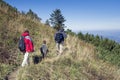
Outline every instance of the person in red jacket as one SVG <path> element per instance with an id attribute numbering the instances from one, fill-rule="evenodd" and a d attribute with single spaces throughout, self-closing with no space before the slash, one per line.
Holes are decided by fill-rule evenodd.
<path id="1" fill-rule="evenodd" d="M 29 59 L 29 53 L 34 51 L 34 47 L 33 42 L 29 34 L 29 31 L 27 30 L 26 29 L 22 35 L 22 36 L 26 37 L 24 39 L 25 47 L 25 51 L 24 58 L 22 63 L 22 67 L 25 67 L 23 66 L 28 65 Z"/>

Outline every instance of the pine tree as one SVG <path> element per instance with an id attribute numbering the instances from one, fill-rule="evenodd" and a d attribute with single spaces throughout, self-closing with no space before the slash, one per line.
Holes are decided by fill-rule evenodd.
<path id="1" fill-rule="evenodd" d="M 61 13 L 61 10 L 59 9 L 57 9 L 54 11 L 53 12 L 50 16 L 51 16 L 50 21 L 50 22 L 54 29 L 55 28 L 57 30 L 58 30 L 65 27 L 64 22 L 66 21 L 64 17 Z"/>

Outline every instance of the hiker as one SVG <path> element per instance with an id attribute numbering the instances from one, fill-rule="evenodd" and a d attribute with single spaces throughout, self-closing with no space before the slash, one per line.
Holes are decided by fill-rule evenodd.
<path id="1" fill-rule="evenodd" d="M 26 29 L 22 35 L 24 38 L 25 49 L 24 54 L 24 58 L 21 66 L 24 67 L 26 65 L 28 65 L 29 61 L 29 53 L 33 52 L 34 51 L 34 47 L 33 42 L 29 34 L 29 31 L 27 30 Z"/>
<path id="2" fill-rule="evenodd" d="M 40 47 L 40 51 L 42 55 L 43 60 L 46 56 L 48 52 L 48 49 L 46 44 L 46 40 L 44 40 L 42 46 Z"/>
<path id="3" fill-rule="evenodd" d="M 64 41 L 67 36 L 65 32 L 64 33 L 64 29 L 59 29 L 61 30 L 58 30 L 55 34 L 54 38 L 56 43 L 57 52 L 59 52 L 56 54 L 60 53 L 58 54 L 62 54 L 63 50 L 63 47 Z"/>

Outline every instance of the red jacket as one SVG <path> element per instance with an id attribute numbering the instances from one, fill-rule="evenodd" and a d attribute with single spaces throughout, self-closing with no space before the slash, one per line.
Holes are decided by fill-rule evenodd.
<path id="1" fill-rule="evenodd" d="M 26 48 L 26 52 L 33 52 L 34 50 L 33 42 L 32 41 L 31 37 L 30 37 L 28 32 L 25 32 L 21 35 L 25 37 L 24 40 Z"/>

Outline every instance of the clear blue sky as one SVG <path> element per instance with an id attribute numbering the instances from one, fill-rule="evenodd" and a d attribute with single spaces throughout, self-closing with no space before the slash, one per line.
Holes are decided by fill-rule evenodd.
<path id="1" fill-rule="evenodd" d="M 56 9 L 60 9 L 63 15 L 67 21 L 65 23 L 66 27 L 73 30 L 74 31 L 94 30 L 120 30 L 120 0 L 3 0 L 14 7 L 16 7 L 19 11 L 23 11 L 26 12 L 30 9 L 31 9 L 36 13 L 37 13 L 40 18 L 42 18 L 42 22 L 45 22 L 47 18 L 48 19 L 50 18 L 50 14 Z"/>

